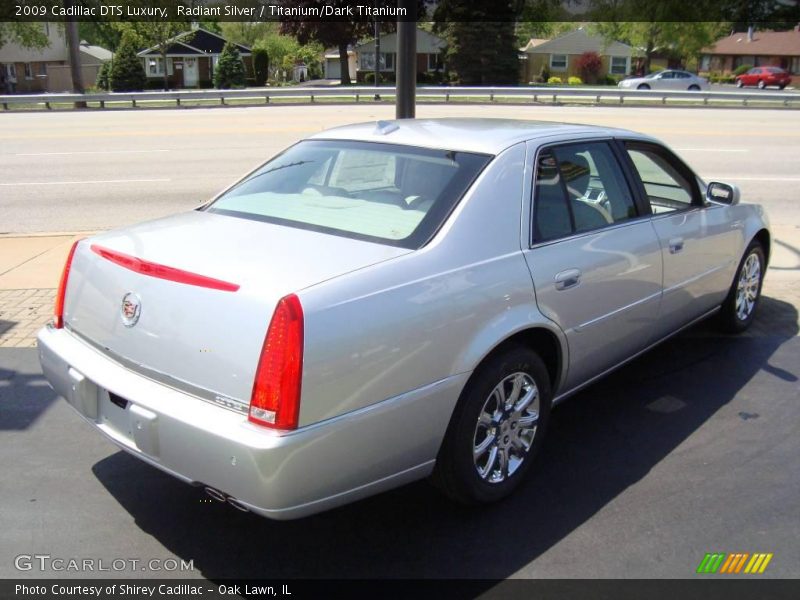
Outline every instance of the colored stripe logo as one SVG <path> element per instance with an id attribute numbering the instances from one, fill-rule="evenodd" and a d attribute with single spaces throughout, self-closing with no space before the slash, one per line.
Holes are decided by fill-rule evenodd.
<path id="1" fill-rule="evenodd" d="M 764 573 L 773 556 L 773 553 L 706 553 L 704 557 L 697 568 L 696 573 L 701 574 L 759 574 Z"/>

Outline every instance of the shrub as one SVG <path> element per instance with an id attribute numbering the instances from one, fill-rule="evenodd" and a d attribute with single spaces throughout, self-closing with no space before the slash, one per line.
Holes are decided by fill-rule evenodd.
<path id="1" fill-rule="evenodd" d="M 111 89 L 110 79 L 111 73 L 111 61 L 105 61 L 101 66 L 98 72 L 95 83 L 96 87 L 101 90 L 108 91 Z"/>
<path id="2" fill-rule="evenodd" d="M 604 85 L 610 85 L 615 86 L 621 81 L 622 77 L 618 75 L 607 74 L 597 83 L 601 83 Z"/>
<path id="3" fill-rule="evenodd" d="M 246 80 L 245 69 L 237 47 L 230 42 L 225 45 L 221 54 L 213 77 L 215 87 L 219 89 L 228 89 L 234 87 L 244 87 Z"/>
<path id="4" fill-rule="evenodd" d="M 568 79 L 568 84 L 571 85 L 582 85 L 583 83 L 582 79 L 579 77 L 570 76 Z"/>
<path id="5" fill-rule="evenodd" d="M 547 83 L 550 84 L 562 84 L 562 79 L 556 76 L 552 76 L 547 79 Z"/>
<path id="6" fill-rule="evenodd" d="M 738 67 L 733 71 L 733 75 L 735 76 L 742 75 L 753 67 L 752 65 L 744 64 Z"/>
<path id="7" fill-rule="evenodd" d="M 131 31 L 126 31 L 123 35 L 115 57 L 112 63 L 109 80 L 111 89 L 116 92 L 140 91 L 144 89 L 147 79 L 142 60 L 136 54 L 136 42 Z"/>
<path id="8" fill-rule="evenodd" d="M 585 81 L 592 82 L 596 81 L 599 75 L 602 71 L 602 59 L 595 51 L 586 51 L 577 60 L 576 65 L 582 77 Z"/>

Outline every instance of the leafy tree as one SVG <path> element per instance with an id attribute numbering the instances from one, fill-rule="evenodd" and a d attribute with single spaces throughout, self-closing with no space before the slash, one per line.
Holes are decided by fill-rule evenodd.
<path id="1" fill-rule="evenodd" d="M 138 46 L 134 35 L 130 32 L 126 32 L 122 36 L 120 44 L 112 64 L 110 74 L 110 88 L 116 92 L 139 91 L 145 88 L 146 76 L 142 61 L 137 55 L 136 50 Z"/>
<path id="2" fill-rule="evenodd" d="M 514 0 L 498 0 L 490 4 L 485 2 L 467 3 L 460 0 L 440 0 L 433 14 L 436 31 L 442 35 L 446 41 L 445 61 L 459 82 L 466 85 L 516 84 L 519 78 L 518 42 L 515 23 L 522 4 Z"/>
<path id="3" fill-rule="evenodd" d="M 245 69 L 240 54 L 236 45 L 228 41 L 224 47 L 220 55 L 214 75 L 214 84 L 217 89 L 227 89 L 233 87 L 241 87 L 245 85 L 246 79 Z"/>
<path id="4" fill-rule="evenodd" d="M 15 43 L 26 48 L 43 48 L 47 46 L 49 42 L 41 23 L 33 22 L 4 22 L 0 21 L 0 49 L 7 43 Z"/>

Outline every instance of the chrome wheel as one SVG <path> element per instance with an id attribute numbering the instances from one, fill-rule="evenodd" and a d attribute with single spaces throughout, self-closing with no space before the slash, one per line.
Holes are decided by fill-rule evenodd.
<path id="1" fill-rule="evenodd" d="M 480 478 L 489 483 L 500 483 L 512 475 L 523 464 L 533 443 L 536 434 L 540 408 L 539 391 L 532 377 L 525 372 L 516 372 L 506 377 L 496 385 L 485 401 L 478 417 L 473 436 L 473 462 Z"/>
<path id="2" fill-rule="evenodd" d="M 752 313 L 759 295 L 761 275 L 761 262 L 759 256 L 756 252 L 752 252 L 747 258 L 741 269 L 737 285 L 735 308 L 737 318 L 741 321 L 746 321 Z"/>

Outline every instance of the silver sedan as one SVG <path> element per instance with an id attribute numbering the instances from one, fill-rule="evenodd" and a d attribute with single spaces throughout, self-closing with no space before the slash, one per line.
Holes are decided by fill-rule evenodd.
<path id="1" fill-rule="evenodd" d="M 635 77 L 622 80 L 617 86 L 623 89 L 654 90 L 687 90 L 692 91 L 709 90 L 709 84 L 708 80 L 686 71 L 678 70 L 664 70 L 642 77 Z"/>
<path id="2" fill-rule="evenodd" d="M 553 406 L 683 328 L 712 315 L 726 332 L 744 331 L 754 320 L 772 242 L 762 208 L 739 203 L 739 190 L 722 182 L 703 183 L 682 160 L 655 139 L 624 130 L 541 122 L 448 119 L 368 123 L 324 131 L 289 148 L 197 210 L 83 239 L 72 248 L 58 291 L 53 323 L 38 333 L 42 369 L 52 385 L 90 424 L 123 450 L 237 508 L 280 520 L 305 516 L 428 476 L 458 502 L 487 503 L 509 495 L 523 480 L 542 443 Z"/>

